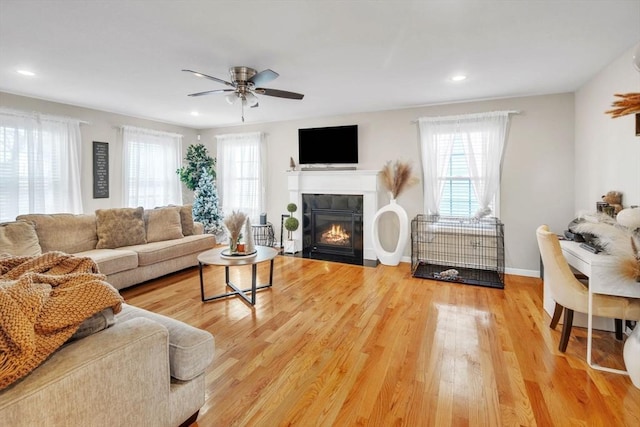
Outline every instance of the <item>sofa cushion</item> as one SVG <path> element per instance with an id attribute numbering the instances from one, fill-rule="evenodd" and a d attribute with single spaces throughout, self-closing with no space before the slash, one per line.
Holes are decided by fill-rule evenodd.
<path id="1" fill-rule="evenodd" d="M 179 207 L 167 207 L 145 210 L 144 214 L 146 229 L 146 239 L 148 243 L 176 239 L 183 237 L 182 227 Z"/>
<path id="2" fill-rule="evenodd" d="M 145 318 L 156 322 L 166 327 L 169 332 L 169 349 L 170 371 L 172 377 L 182 381 L 188 381 L 203 373 L 212 361 L 215 350 L 214 338 L 210 333 L 174 319 L 129 305 L 123 303 L 121 312 L 115 316 L 118 323 L 139 317 Z"/>
<path id="3" fill-rule="evenodd" d="M 115 248 L 146 243 L 146 236 L 144 218 L 143 219 L 144 210 L 141 206 L 137 208 L 128 208 L 100 209 L 96 210 L 96 217 L 98 241 L 96 247 L 97 249 L 110 248 Z"/>
<path id="4" fill-rule="evenodd" d="M 72 254 L 88 250 L 95 249 L 97 241 L 96 228 L 96 217 L 92 214 L 78 214 L 62 213 L 60 214 L 31 214 L 21 215 L 16 218 L 19 220 L 26 220 L 34 223 L 39 242 L 43 253 L 53 251 L 59 251 Z"/>
<path id="5" fill-rule="evenodd" d="M 95 261 L 101 274 L 109 275 L 124 271 L 133 269 L 138 266 L 138 256 L 136 252 L 124 249 L 93 249 L 95 250 L 86 251 L 74 254 L 77 256 L 89 257 Z"/>
<path id="6" fill-rule="evenodd" d="M 197 253 L 213 248 L 215 244 L 215 240 L 212 235 L 195 235 L 183 237 L 182 239 L 149 243 L 144 245 L 138 245 L 125 247 L 124 249 L 137 252 L 138 256 L 138 265 L 142 266 L 154 264 L 186 255 Z"/>
<path id="7" fill-rule="evenodd" d="M 33 223 L 26 221 L 16 221 L 14 222 L 0 223 L 0 254 L 5 253 L 15 256 L 36 256 L 42 253 L 37 234 Z"/>

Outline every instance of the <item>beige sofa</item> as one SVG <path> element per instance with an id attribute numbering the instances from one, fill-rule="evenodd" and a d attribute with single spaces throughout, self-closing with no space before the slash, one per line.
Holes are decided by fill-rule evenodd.
<path id="1" fill-rule="evenodd" d="M 31 214 L 18 216 L 15 223 L 4 223 L 9 227 L 20 228 L 19 237 L 15 238 L 23 248 L 19 250 L 13 250 L 5 244 L 3 249 L 0 235 L 0 252 L 7 252 L 13 255 L 34 255 L 50 251 L 59 251 L 80 256 L 90 256 L 98 265 L 100 272 L 107 276 L 107 281 L 118 290 L 183 269 L 197 265 L 198 254 L 215 246 L 216 242 L 212 235 L 204 234 L 202 224 L 193 222 L 190 205 L 157 209 L 127 208 L 97 210 L 95 214 Z"/>
<path id="2" fill-rule="evenodd" d="M 178 321 L 124 304 L 113 326 L 79 340 L 67 343 L 27 376 L 0 392 L 0 424 L 15 427 L 50 426 L 81 427 L 94 426 L 134 426 L 175 427 L 193 422 L 205 400 L 205 371 L 214 356 L 214 340 L 211 334 Z"/>

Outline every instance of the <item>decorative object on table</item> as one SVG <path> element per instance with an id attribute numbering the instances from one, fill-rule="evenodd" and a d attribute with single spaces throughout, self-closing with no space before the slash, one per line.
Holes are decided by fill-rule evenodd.
<path id="1" fill-rule="evenodd" d="M 255 245 L 253 236 L 253 232 L 250 219 L 249 217 L 246 218 L 244 235 L 245 237 L 245 249 L 246 253 L 253 253 L 255 250 Z"/>
<path id="2" fill-rule="evenodd" d="M 290 157 L 290 171 L 295 171 L 296 169 L 296 164 L 293 158 L 294 157 Z"/>
<path id="3" fill-rule="evenodd" d="M 607 213 L 610 216 L 614 216 L 606 209 L 608 205 L 613 208 L 613 213 L 616 214 L 623 209 L 622 202 L 622 193 L 618 191 L 610 191 L 601 197 L 602 201 L 607 204 L 603 208 L 603 212 Z"/>
<path id="4" fill-rule="evenodd" d="M 211 234 L 216 234 L 222 231 L 222 215 L 220 211 L 216 184 L 209 170 L 203 167 L 199 182 L 194 193 L 194 200 L 192 212 L 194 220 L 200 222 L 204 225 L 205 232 Z"/>
<path id="5" fill-rule="evenodd" d="M 240 211 L 234 211 L 230 215 L 226 216 L 224 220 L 224 224 L 227 230 L 229 237 L 229 248 L 230 254 L 235 254 L 239 252 L 237 246 L 239 242 L 243 227 L 247 218 L 246 214 Z"/>
<path id="6" fill-rule="evenodd" d="M 640 237 L 634 228 L 627 227 L 607 215 L 600 214 L 583 218 L 586 219 L 575 226 L 575 231 L 581 234 L 591 234 L 595 236 L 596 243 L 615 259 L 619 266 L 618 272 L 621 279 L 626 280 L 634 280 L 640 283 Z M 635 217 L 635 213 L 630 214 L 624 214 L 622 219 L 624 224 L 628 220 L 627 215 Z M 627 223 L 633 226 L 637 224 L 632 220 Z"/>
<path id="7" fill-rule="evenodd" d="M 612 107 L 616 107 L 614 109 L 606 111 L 606 114 L 611 114 L 612 118 L 616 118 L 624 116 L 630 114 L 636 114 L 640 113 L 640 93 L 627 93 L 625 94 L 614 94 L 615 97 L 620 98 L 616 100 L 612 103 Z"/>
<path id="8" fill-rule="evenodd" d="M 623 356 L 626 369 L 633 384 L 636 388 L 640 388 L 640 322 L 636 322 L 634 329 L 626 341 L 623 350 Z"/>
<path id="9" fill-rule="evenodd" d="M 383 187 L 389 192 L 390 198 L 390 203 L 378 210 L 374 216 L 372 230 L 373 235 L 372 244 L 377 257 L 383 265 L 397 266 L 399 263 L 407 243 L 409 235 L 409 220 L 406 212 L 401 206 L 396 203 L 396 199 L 405 189 L 418 182 L 417 178 L 413 176 L 411 163 L 396 161 L 393 165 L 390 161 L 386 163 L 381 172 L 382 182 Z M 380 242 L 379 227 L 379 220 L 385 212 L 390 212 L 394 214 L 398 217 L 400 227 L 398 235 L 398 239 L 394 251 L 389 252 L 385 250 Z"/>
<path id="10" fill-rule="evenodd" d="M 289 212 L 289 216 L 284 222 L 284 226 L 288 233 L 287 239 L 284 245 L 284 253 L 289 253 L 293 254 L 297 252 L 296 242 L 293 238 L 293 232 L 297 230 L 299 226 L 299 220 L 293 216 L 293 213 L 297 211 L 297 205 L 294 203 L 289 203 L 287 206 L 287 211 Z"/>
<path id="11" fill-rule="evenodd" d="M 640 233 L 640 208 L 637 206 L 632 206 L 632 207 L 621 210 L 616 217 L 616 221 L 621 225 L 637 233 L 635 234 Z"/>
<path id="12" fill-rule="evenodd" d="M 188 145 L 185 159 L 186 165 L 183 166 L 176 170 L 176 172 L 181 180 L 189 190 L 195 191 L 199 184 L 202 175 L 204 171 L 208 172 L 214 181 L 216 178 L 216 173 L 215 169 L 216 163 L 216 159 L 210 157 L 204 144 Z"/>

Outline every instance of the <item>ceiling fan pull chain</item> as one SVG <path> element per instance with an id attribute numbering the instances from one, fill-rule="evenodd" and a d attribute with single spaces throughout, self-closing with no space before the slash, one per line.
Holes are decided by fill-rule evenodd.
<path id="1" fill-rule="evenodd" d="M 241 98 L 240 100 L 241 106 L 241 115 L 242 121 L 244 124 L 244 99 Z"/>

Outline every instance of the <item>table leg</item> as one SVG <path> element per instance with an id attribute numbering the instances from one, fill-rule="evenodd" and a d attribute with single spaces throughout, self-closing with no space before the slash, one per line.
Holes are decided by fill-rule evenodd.
<path id="1" fill-rule="evenodd" d="M 270 263 L 270 267 L 269 284 L 257 285 L 257 264 L 252 264 L 252 283 L 250 288 L 245 289 L 241 289 L 236 285 L 230 281 L 229 267 L 225 266 L 225 284 L 233 290 L 233 291 L 208 297 L 205 297 L 204 293 L 203 272 L 203 264 L 200 262 L 200 275 L 201 297 L 202 301 L 205 302 L 232 296 L 240 296 L 247 304 L 255 305 L 256 299 L 256 291 L 273 286 L 272 285 L 273 269 L 273 258 Z M 250 297 L 246 294 L 250 292 Z"/>
<path id="2" fill-rule="evenodd" d="M 628 375 L 628 372 L 625 370 L 621 370 L 602 366 L 592 362 L 592 350 L 593 328 L 593 293 L 590 287 L 588 295 L 588 314 L 587 355 L 587 361 L 589 366 L 594 369 L 607 372 L 619 374 Z"/>
<path id="3" fill-rule="evenodd" d="M 204 303 L 205 299 L 204 291 L 203 274 L 203 265 L 200 261 L 199 263 L 199 267 L 200 285 L 201 295 L 201 299 Z"/>
<path id="4" fill-rule="evenodd" d="M 255 306 L 256 292 L 256 286 L 257 264 L 253 264 L 252 267 L 252 277 L 251 298 L 251 304 Z"/>

